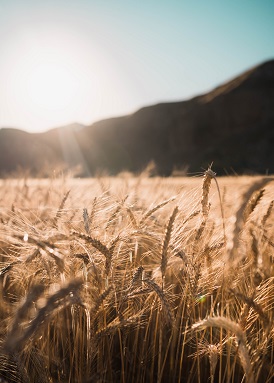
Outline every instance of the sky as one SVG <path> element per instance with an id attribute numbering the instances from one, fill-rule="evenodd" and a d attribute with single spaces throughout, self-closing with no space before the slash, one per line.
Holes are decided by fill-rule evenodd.
<path id="1" fill-rule="evenodd" d="M 76 122 L 88 125 L 101 119 L 133 113 L 141 107 L 161 102 L 181 101 L 208 91 L 250 68 L 274 57 L 274 0 L 164 0 L 46 0 L 0 0 L 0 127 L 13 127 L 32 132 L 38 132 Z"/>

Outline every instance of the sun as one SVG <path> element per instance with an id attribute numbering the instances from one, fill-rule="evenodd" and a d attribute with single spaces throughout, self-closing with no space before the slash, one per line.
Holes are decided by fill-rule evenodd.
<path id="1" fill-rule="evenodd" d="M 30 116 L 33 120 L 40 121 L 41 125 L 56 125 L 75 120 L 85 107 L 88 114 L 88 109 L 87 105 L 96 105 L 100 100 L 100 93 L 102 90 L 102 74 L 96 63 L 99 59 L 93 49 L 92 56 L 80 44 L 73 41 L 68 34 L 58 35 L 55 30 L 54 32 L 41 35 L 37 39 L 32 36 L 21 41 L 18 48 L 14 51 L 14 57 L 9 68 L 9 96 L 12 101 L 13 108 L 19 113 Z"/>
<path id="2" fill-rule="evenodd" d="M 111 64 L 101 53 L 97 46 L 66 30 L 48 28 L 34 32 L 26 33 L 20 38 L 16 37 L 16 44 L 11 45 L 6 67 L 6 101 L 14 116 L 19 115 L 28 122 L 27 128 L 37 131 L 52 127 L 60 126 L 77 121 L 86 123 L 98 114 L 102 113 L 106 105 L 106 99 L 117 89 L 115 75 L 109 68 Z"/>
<path id="3" fill-rule="evenodd" d="M 135 102 L 136 88 L 123 66 L 119 65 L 114 57 L 100 41 L 93 40 L 88 33 L 84 33 L 80 30 L 70 28 L 66 25 L 58 25 L 47 23 L 40 26 L 36 23 L 29 27 L 25 26 L 10 36 L 5 44 L 3 59 L 0 63 L 1 97 L 1 121 L 7 120 L 10 127 L 17 127 L 34 132 L 42 131 L 76 122 L 86 124 L 105 118 L 123 114 Z"/>
<path id="4" fill-rule="evenodd" d="M 49 112 L 57 115 L 66 109 L 72 106 L 76 97 L 77 97 L 80 84 L 80 79 L 75 78 L 75 74 L 66 61 L 63 60 L 63 57 L 59 57 L 55 59 L 50 58 L 37 63 L 29 68 L 28 75 L 25 79 L 23 86 L 29 103 L 33 105 L 33 107 L 42 109 Z"/>

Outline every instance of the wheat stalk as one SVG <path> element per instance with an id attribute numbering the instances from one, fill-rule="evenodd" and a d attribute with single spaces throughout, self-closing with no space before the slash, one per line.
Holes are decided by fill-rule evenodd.
<path id="1" fill-rule="evenodd" d="M 157 294 L 157 295 L 160 299 L 160 300 L 165 318 L 166 322 L 172 327 L 174 325 L 175 321 L 174 315 L 172 311 L 169 303 L 164 292 L 156 282 L 151 279 L 147 278 L 142 280 L 143 281 L 147 287 L 148 287 Z"/>

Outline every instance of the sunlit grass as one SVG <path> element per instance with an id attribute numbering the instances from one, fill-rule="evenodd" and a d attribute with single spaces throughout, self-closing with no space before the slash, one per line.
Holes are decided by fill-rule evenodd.
<path id="1" fill-rule="evenodd" d="M 208 184 L 204 178 L 147 178 L 144 174 L 137 178 L 126 174 L 117 177 L 80 180 L 65 178 L 43 180 L 25 179 L 1 180 L 0 201 L 0 377 L 10 382 L 240 382 L 271 382 L 274 376 L 273 363 L 273 309 L 274 305 L 273 264 L 273 180 L 259 177 L 217 178 L 220 194 L 215 183 Z"/>

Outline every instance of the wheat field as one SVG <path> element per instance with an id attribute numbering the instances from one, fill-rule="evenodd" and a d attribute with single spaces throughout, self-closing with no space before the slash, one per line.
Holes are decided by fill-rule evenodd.
<path id="1" fill-rule="evenodd" d="M 188 382 L 249 383 L 274 381 L 274 232 L 274 179 L 270 177 L 230 177 L 218 178 L 209 168 L 203 175 L 193 178 L 149 178 L 145 173 L 136 178 L 126 173 L 114 178 L 101 176 L 93 179 L 77 179 L 62 177 L 38 180 L 26 178 L 0 180 L 0 382 L 34 383 L 153 382 Z"/>

